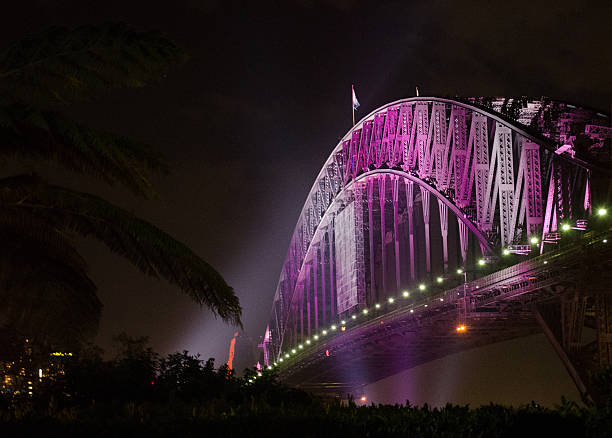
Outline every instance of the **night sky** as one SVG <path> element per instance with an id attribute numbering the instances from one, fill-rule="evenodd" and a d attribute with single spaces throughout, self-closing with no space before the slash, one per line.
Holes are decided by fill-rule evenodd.
<path id="1" fill-rule="evenodd" d="M 282 2 L 150 1 L 128 0 L 119 1 L 41 0 L 17 2 L 0 17 L 0 41 L 3 45 L 51 25 L 74 25 L 120 21 L 142 30 L 160 30 L 187 50 L 192 58 L 157 85 L 144 89 L 115 91 L 103 100 L 66 108 L 71 115 L 89 125 L 145 141 L 170 161 L 173 174 L 155 179 L 162 198 L 153 202 L 135 198 L 120 187 L 109 187 L 52 168 L 44 171 L 52 180 L 101 195 L 134 212 L 188 244 L 192 249 L 219 270 L 241 299 L 245 331 L 256 340 L 265 329 L 278 277 L 296 220 L 315 177 L 332 149 L 351 126 L 350 87 L 353 82 L 361 105 L 357 118 L 392 100 L 413 96 L 417 85 L 423 96 L 520 95 L 544 95 L 610 111 L 612 96 L 611 1 L 589 2 L 482 1 L 362 2 L 347 0 Z M 142 276 L 134 267 L 93 241 L 81 242 L 104 307 L 98 342 L 109 350 L 112 336 L 123 330 L 132 336 L 149 335 L 153 347 L 162 353 L 185 349 L 225 361 L 233 329 L 198 307 L 167 283 Z M 453 379 L 465 382 L 480 378 L 480 385 L 515 402 L 522 397 L 551 397 L 572 385 L 542 336 L 509 343 L 505 347 L 467 353 L 419 369 L 420 378 L 434 380 L 435 370 L 443 364 L 464 370 Z M 526 381 L 550 380 L 542 391 L 514 393 L 493 378 L 496 366 L 470 366 L 497 353 L 499 368 L 523 370 Z M 537 359 L 525 360 L 527 352 L 542 353 Z"/>

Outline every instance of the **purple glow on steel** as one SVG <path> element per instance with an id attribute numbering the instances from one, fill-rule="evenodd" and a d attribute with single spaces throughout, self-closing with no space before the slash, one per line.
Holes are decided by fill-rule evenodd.
<path id="1" fill-rule="evenodd" d="M 551 161 L 549 152 L 557 150 L 558 133 L 543 132 L 538 136 L 526 131 L 523 126 L 542 126 L 534 109 L 548 104 L 538 101 L 529 102 L 527 109 L 521 108 L 515 122 L 499 114 L 500 100 L 494 100 L 492 110 L 470 103 L 438 98 L 418 97 L 390 103 L 372 112 L 353 127 L 338 144 L 318 175 L 298 220 L 276 292 L 270 324 L 271 341 L 263 346 L 271 359 L 277 357 L 286 336 L 292 346 L 303 340 L 305 328 L 318 325 L 319 301 L 329 299 L 330 307 L 322 303 L 323 314 L 321 321 L 336 319 L 335 254 L 333 247 L 335 214 L 362 189 L 359 184 L 369 183 L 374 178 L 392 178 L 393 231 L 391 237 L 395 250 L 387 254 L 393 256 L 397 293 L 402 282 L 397 224 L 399 209 L 399 177 L 406 182 L 406 189 L 418 183 L 423 201 L 424 226 L 428 229 L 429 195 L 433 194 L 438 199 L 443 241 L 445 241 L 446 208 L 450 209 L 459 221 L 462 255 L 466 263 L 469 230 L 486 253 L 491 254 L 498 237 L 492 231 L 496 227 L 501 230 L 502 243 L 512 241 L 518 224 L 525 224 L 530 235 L 542 232 L 543 241 L 546 232 L 556 230 L 557 215 L 560 221 L 570 219 L 562 210 L 568 188 L 563 184 L 558 192 L 550 191 L 544 207 L 541 194 L 555 183 L 553 171 L 548 187 L 544 187 L 538 172 Z M 552 154 L 559 160 L 584 168 L 588 164 L 565 154 Z M 524 149 L 515 157 L 519 163 L 518 173 L 513 165 L 513 141 Z M 306 296 L 314 306 L 314 321 L 311 306 L 305 303 L 303 312 L 295 313 L 295 309 L 303 309 L 298 298 Z M 311 263 L 321 263 L 321 288 L 317 281 L 317 269 Z M 488 126 L 493 126 L 495 142 L 488 141 Z M 384 206 L 388 193 L 379 192 L 380 205 Z M 324 281 L 326 268 L 331 273 L 329 288 Z M 407 255 L 414 261 L 412 240 Z M 603 117 L 591 115 L 596 126 Z M 314 248 L 322 248 L 320 262 Z M 590 194 L 587 180 L 585 205 Z M 412 199 L 407 199 L 407 209 L 411 211 Z M 560 106 L 568 111 L 584 111 L 573 108 Z M 491 222 L 498 217 L 502 219 L 498 225 Z M 540 155 L 548 161 L 539 165 Z M 310 272 L 314 272 L 315 281 L 311 282 Z M 366 257 L 372 267 L 371 253 Z M 410 224 L 413 220 L 411 212 L 408 216 Z M 386 229 L 380 238 L 386 239 Z M 431 269 L 427 256 L 427 271 Z M 411 281 L 417 280 L 411 271 Z M 383 287 L 387 275 L 382 275 Z M 371 199 L 368 185 L 368 204 Z"/>

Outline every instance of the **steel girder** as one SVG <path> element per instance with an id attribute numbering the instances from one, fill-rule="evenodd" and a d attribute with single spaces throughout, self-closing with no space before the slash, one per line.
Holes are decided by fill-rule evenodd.
<path id="1" fill-rule="evenodd" d="M 410 280 L 415 281 L 413 229 L 413 184 L 419 184 L 426 238 L 427 273 L 431 272 L 429 233 L 430 194 L 437 197 L 444 256 L 444 270 L 448 269 L 448 209 L 457 216 L 462 260 L 467 263 L 468 231 L 476 238 L 485 256 L 506 245 L 524 243 L 529 236 L 544 237 L 545 233 L 555 231 L 559 219 L 577 218 L 589 207 L 588 163 L 570 156 L 554 154 L 567 140 L 572 129 L 566 126 L 574 121 L 587 131 L 597 131 L 608 124 L 604 116 L 565 104 L 540 100 L 526 101 L 509 117 L 503 106 L 512 105 L 512 99 L 487 101 L 484 108 L 482 97 L 463 101 L 439 98 L 418 97 L 396 101 L 374 110 L 353 127 L 336 146 L 317 177 L 298 220 L 276 290 L 268 332 L 267 355 L 270 359 L 279 357 L 284 343 L 294 344 L 304 336 L 304 306 L 310 298 L 311 259 L 316 252 L 313 248 L 320 248 L 321 292 L 314 291 L 314 301 L 329 310 L 330 318 L 323 312 L 320 321 L 335 317 L 335 216 L 357 197 L 367 199 L 368 211 L 364 218 L 358 210 L 357 220 L 363 228 L 369 228 L 368 247 L 370 295 L 376 297 L 372 238 L 374 195 L 379 195 L 381 227 L 383 283 L 385 287 L 386 240 L 385 207 L 387 201 L 394 204 L 395 275 L 398 289 L 400 284 L 398 230 L 398 180 L 405 180 L 406 206 L 410 228 Z M 584 181 L 584 210 L 576 208 L 576 181 Z M 393 191 L 388 200 L 385 185 L 386 175 L 392 175 L 387 185 Z M 380 179 L 376 194 L 371 178 L 375 175 Z M 320 311 L 315 304 L 317 326 Z"/>

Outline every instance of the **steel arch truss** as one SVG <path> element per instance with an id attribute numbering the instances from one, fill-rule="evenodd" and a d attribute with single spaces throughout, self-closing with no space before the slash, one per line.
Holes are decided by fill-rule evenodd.
<path id="1" fill-rule="evenodd" d="M 573 123 L 587 130 L 601 122 L 585 123 L 585 115 L 567 105 L 537 101 L 526 101 L 514 106 L 513 117 L 504 116 L 499 101 L 489 101 L 486 109 L 478 98 L 463 102 L 438 98 L 412 98 L 391 103 L 372 112 L 351 129 L 335 148 L 318 175 L 299 217 L 281 273 L 266 334 L 266 357 L 278 358 L 283 349 L 303 341 L 318 329 L 350 311 L 380 299 L 387 292 L 431 276 L 433 272 L 430 236 L 433 216 L 437 225 L 434 235 L 441 248 L 436 269 L 449 269 L 449 249 L 457 248 L 455 264 L 465 266 L 476 245 L 483 256 L 489 256 L 504 246 L 525 244 L 532 235 L 542 240 L 553 234 L 561 220 L 580 219 L 590 207 L 588 165 L 554 151 L 568 142 Z M 449 227 L 449 211 L 457 218 L 457 228 Z M 432 193 L 438 203 L 430 203 Z M 423 252 L 424 262 L 416 261 Z M 453 241 L 449 248 L 449 230 Z"/>

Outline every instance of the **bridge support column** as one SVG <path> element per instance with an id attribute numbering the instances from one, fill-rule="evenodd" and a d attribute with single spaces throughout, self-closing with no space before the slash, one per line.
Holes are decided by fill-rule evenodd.
<path id="1" fill-rule="evenodd" d="M 398 207 L 399 185 L 399 177 L 394 176 L 393 181 L 393 201 L 394 223 L 394 238 L 395 260 L 395 268 L 396 282 L 397 290 L 399 291 L 401 287 L 400 256 L 399 240 L 398 231 Z"/>
<path id="2" fill-rule="evenodd" d="M 318 331 L 319 323 L 319 317 L 318 294 L 318 274 L 317 270 L 318 266 L 318 253 L 319 249 L 315 247 L 313 265 L 313 290 L 314 312 L 314 327 L 315 331 Z M 311 334 L 309 330 L 309 338 Z"/>
<path id="3" fill-rule="evenodd" d="M 443 261 L 443 270 L 445 274 L 448 270 L 448 207 L 445 203 L 438 199 L 439 212 L 440 220 L 440 224 L 442 239 Z"/>
<path id="4" fill-rule="evenodd" d="M 335 319 L 335 305 L 336 295 L 335 286 L 334 263 L 334 259 L 335 261 L 333 250 L 334 230 L 333 223 L 333 216 L 330 220 L 329 233 L 328 231 L 329 241 L 329 260 L 330 282 L 330 320 Z"/>
<path id="5" fill-rule="evenodd" d="M 409 246 L 410 268 L 410 278 L 413 282 L 415 279 L 415 272 L 414 229 L 413 218 L 414 196 L 413 190 L 414 188 L 414 183 L 405 179 L 406 196 L 407 200 L 408 221 L 409 233 Z"/>
<path id="6" fill-rule="evenodd" d="M 468 239 L 468 228 L 466 224 L 457 216 L 457 219 L 459 230 L 460 245 L 462 260 L 464 267 L 466 267 L 467 261 Z"/>
<path id="7" fill-rule="evenodd" d="M 310 263 L 306 267 L 306 272 L 305 289 L 304 289 L 306 296 L 306 309 L 307 323 L 306 325 L 307 329 L 306 333 L 309 338 L 311 334 L 311 274 Z M 301 341 L 303 342 L 304 338 L 303 332 Z"/>
<path id="8" fill-rule="evenodd" d="M 379 202 L 380 206 L 381 230 L 381 253 L 382 261 L 381 259 L 382 267 L 382 294 L 386 294 L 387 290 L 386 283 L 386 234 L 385 213 L 385 209 L 386 193 L 385 186 L 386 178 L 383 174 L 379 179 Z"/>
<path id="9" fill-rule="evenodd" d="M 430 192 L 422 187 L 420 188 L 422 199 L 422 206 L 424 222 L 425 229 L 426 263 L 426 270 L 429 275 L 431 272 L 431 258 L 430 235 L 430 231 L 429 227 L 430 223 Z"/>
<path id="10" fill-rule="evenodd" d="M 325 232 L 322 239 L 322 243 L 320 248 L 321 252 L 321 261 L 320 259 L 321 267 L 321 311 L 322 309 L 321 316 L 321 322 L 323 325 L 327 325 L 326 312 L 326 283 L 325 276 L 326 278 L 325 265 Z"/>
<path id="11" fill-rule="evenodd" d="M 300 290 L 301 288 L 301 292 L 299 296 L 299 302 L 300 300 L 299 309 L 299 313 L 300 313 L 299 317 L 300 325 L 300 340 L 304 338 L 304 292 L 305 286 L 306 285 L 302 284 Z"/>
<path id="12" fill-rule="evenodd" d="M 370 283 L 370 295 L 366 301 L 370 305 L 374 304 L 377 300 L 377 295 L 375 277 L 375 261 L 374 238 L 373 208 L 374 178 L 368 178 L 367 183 L 367 193 L 368 215 L 369 246 Z"/>

